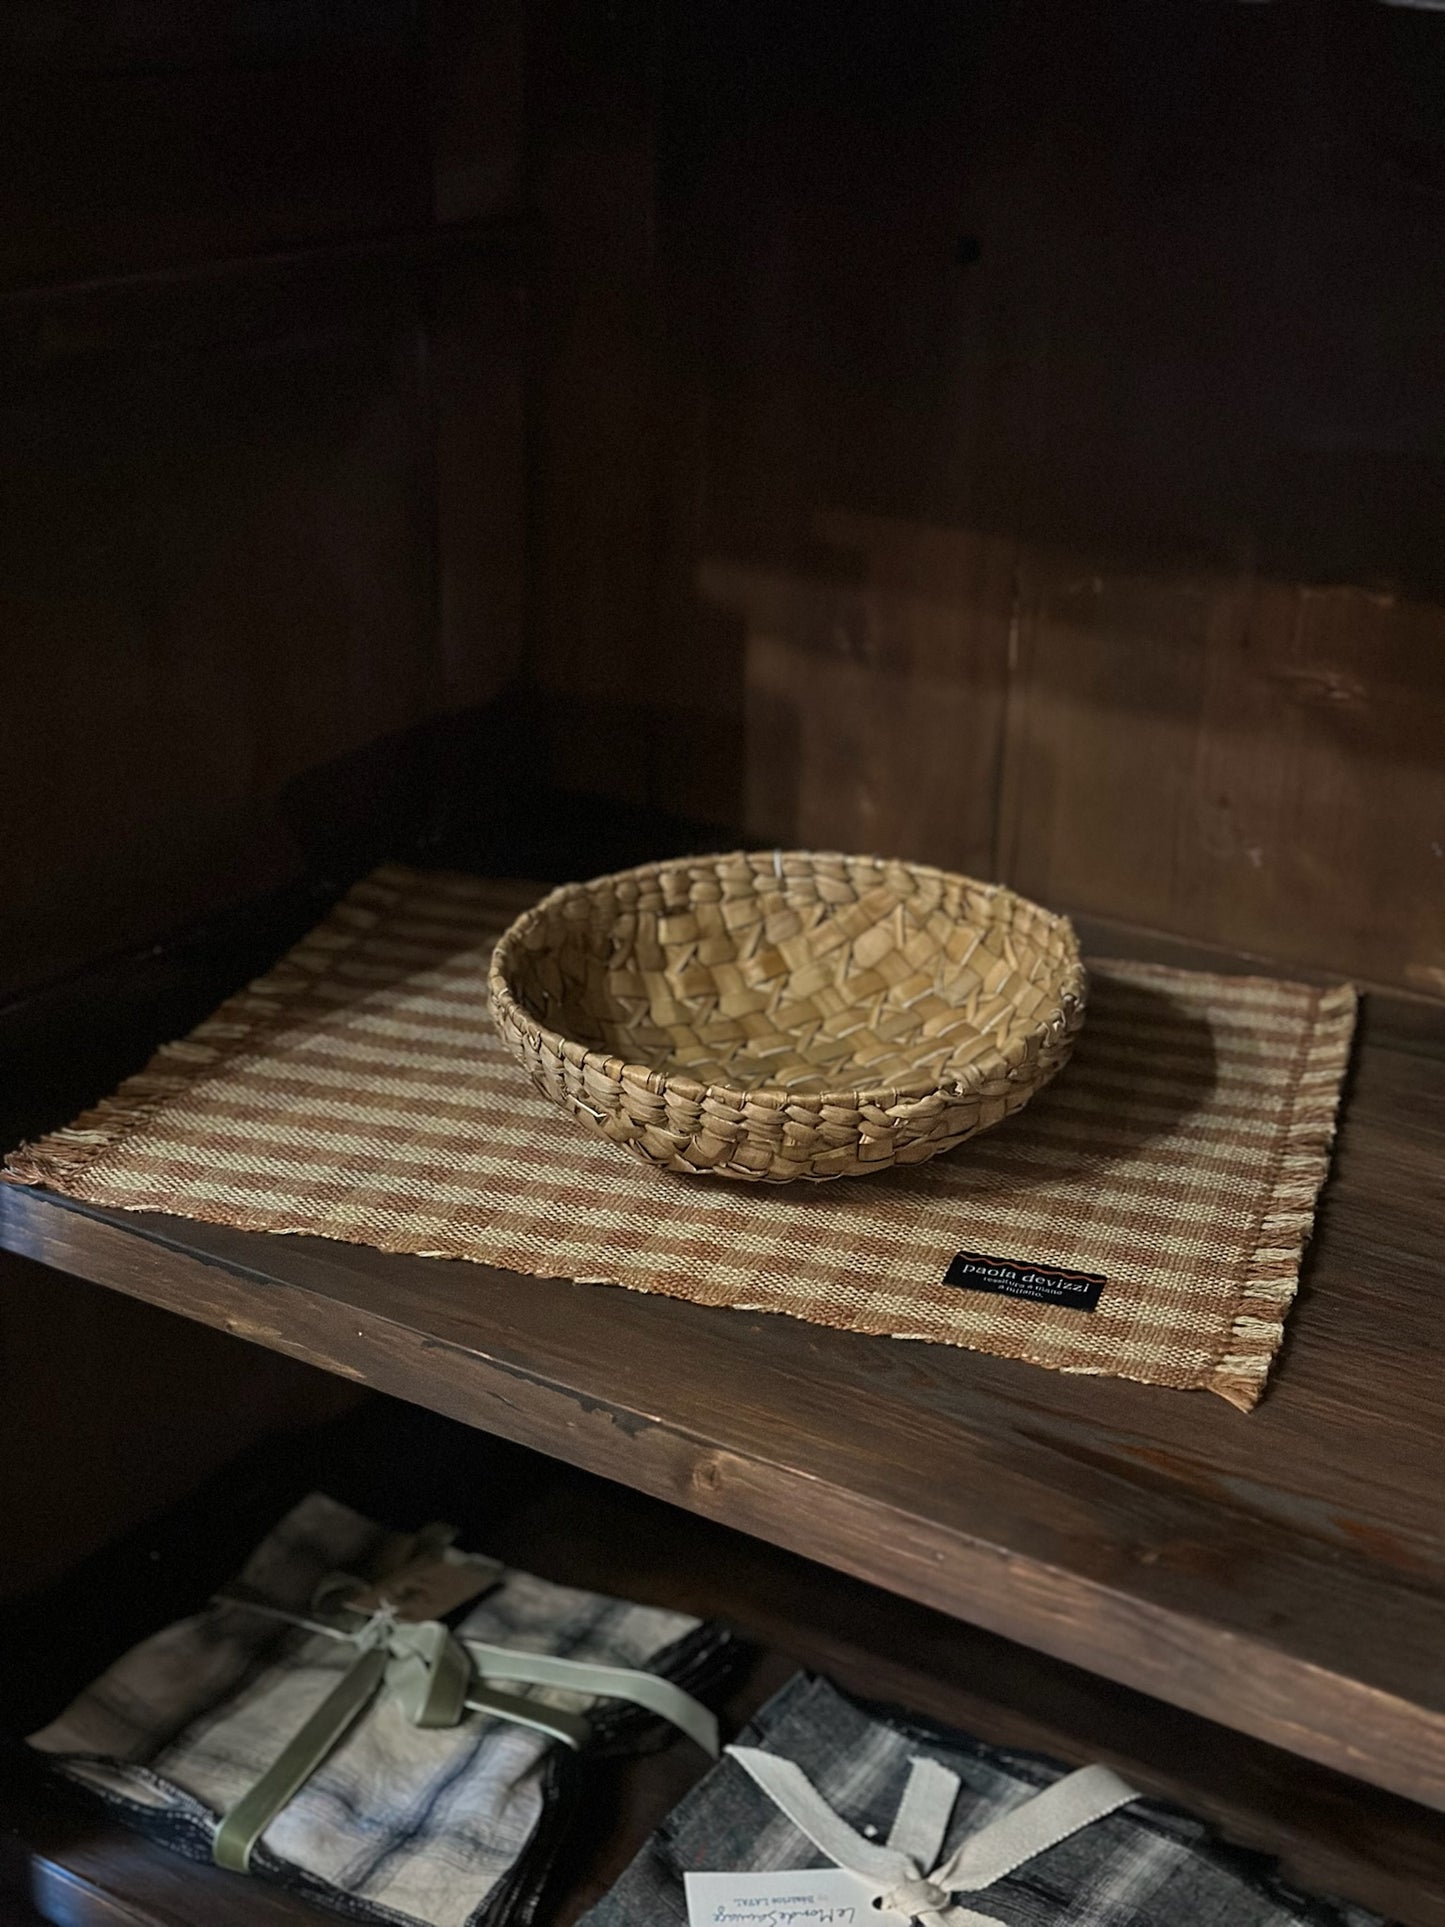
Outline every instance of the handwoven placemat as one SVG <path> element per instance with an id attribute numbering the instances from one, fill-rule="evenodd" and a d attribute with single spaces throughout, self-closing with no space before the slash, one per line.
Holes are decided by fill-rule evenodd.
<path id="1" fill-rule="evenodd" d="M 536 891 L 388 866 L 361 883 L 277 967 L 74 1124 L 11 1156 L 9 1176 L 104 1206 L 162 1211 L 249 1229 L 306 1234 L 683 1297 L 708 1305 L 781 1312 L 854 1331 L 958 1344 L 1059 1369 L 1214 1390 L 1245 1410 L 1258 1400 L 1281 1335 L 1322 1180 L 1354 1021 L 1354 992 L 1113 961 L 1093 964 L 1088 1016 L 1071 1065 L 1017 1117 L 934 1162 L 834 1184 L 763 1187 L 659 1173 L 587 1134 L 533 1089 L 496 1039 L 487 1008 L 486 967 L 496 934 Z M 1028 1279 L 1031 1266 L 1104 1279 L 1094 1310 L 1048 1300 L 1069 1285 Z M 999 1264 L 976 1266 L 947 1283 L 949 1263 L 962 1251 Z M 1001 1272 L 1038 1299 L 976 1288 Z"/>

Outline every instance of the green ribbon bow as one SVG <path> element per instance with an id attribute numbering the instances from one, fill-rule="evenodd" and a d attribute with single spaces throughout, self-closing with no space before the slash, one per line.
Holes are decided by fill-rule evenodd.
<path id="1" fill-rule="evenodd" d="M 217 1600 L 356 1646 L 356 1656 L 329 1693 L 267 1769 L 220 1820 L 213 1841 L 213 1861 L 232 1871 L 248 1872 L 253 1849 L 264 1832 L 382 1691 L 392 1695 L 407 1718 L 420 1728 L 452 1727 L 470 1711 L 527 1726 L 578 1749 L 591 1734 L 587 1718 L 499 1689 L 491 1682 L 502 1680 L 630 1701 L 670 1722 L 714 1757 L 718 1757 L 717 1719 L 695 1699 L 657 1674 L 512 1650 L 458 1636 L 438 1620 L 404 1621 L 388 1608 L 364 1615 L 342 1606 L 335 1621 L 310 1618 L 237 1595 L 220 1594 Z M 343 1588 L 353 1591 L 361 1582 L 339 1574 L 317 1589 L 317 1601 L 334 1599 Z"/>

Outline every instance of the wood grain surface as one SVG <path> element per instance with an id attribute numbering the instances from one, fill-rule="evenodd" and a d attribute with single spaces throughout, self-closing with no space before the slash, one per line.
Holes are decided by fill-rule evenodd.
<path id="1" fill-rule="evenodd" d="M 24 1683 L 7 1681 L 0 1719 L 22 1723 L 51 1711 L 116 1650 L 204 1595 L 301 1491 L 316 1486 L 397 1525 L 439 1511 L 462 1524 L 464 1542 L 557 1580 L 727 1621 L 759 1648 L 721 1709 L 728 1736 L 799 1666 L 825 1672 L 848 1691 L 941 1719 L 998 1744 L 1042 1750 L 1075 1764 L 1103 1758 L 1138 1787 L 1207 1817 L 1229 1840 L 1282 1858 L 1287 1875 L 1309 1890 L 1348 1897 L 1416 1927 L 1438 1927 L 1445 1918 L 1445 1836 L 1435 1814 L 766 1545 L 714 1522 L 388 1399 L 373 1398 L 345 1419 L 254 1448 L 184 1501 L 13 1612 L 0 1626 L 12 1641 L 38 1624 L 58 1629 Z M 188 1867 L 91 1812 L 38 1789 L 21 1761 L 8 1757 L 0 1773 L 0 1813 L 11 1853 L 0 1852 L 0 1893 L 18 1871 L 69 1923 L 108 1919 L 107 1903 L 129 1918 L 268 1922 L 312 1918 L 300 1904 L 257 1885 Z M 594 1765 L 586 1797 L 569 1828 L 539 1918 L 549 1927 L 568 1927 L 614 1881 L 651 1830 L 706 1769 L 702 1754 L 680 1741 L 639 1757 Z M 112 1614 L 98 1625 L 92 1599 L 103 1587 Z"/>
<path id="2" fill-rule="evenodd" d="M 430 212 L 426 71 L 412 8 L 393 0 L 332 15 L 297 4 L 276 6 L 263 15 L 157 6 L 142 16 L 104 4 L 78 11 L 41 0 L 0 21 L 0 124 L 4 153 L 0 216 L 0 286 L 65 281 L 233 256 L 339 235 L 381 232 L 425 221 Z"/>
<path id="3" fill-rule="evenodd" d="M 28 1918 L 50 1923 L 50 1927 L 199 1927 L 324 1927 L 335 1915 L 288 1893 L 170 1854 L 96 1809 L 8 1757 L 0 1766 L 0 1922 L 9 1922 L 4 1907 L 26 1901 L 39 1910 Z"/>
<path id="4" fill-rule="evenodd" d="M 1042 15 L 1004 1 L 893 13 L 842 0 L 827 36 L 794 11 L 618 8 L 579 64 L 606 92 L 564 89 L 570 111 L 536 122 L 538 163 L 566 195 L 539 313 L 537 392 L 546 430 L 537 487 L 539 721 L 557 781 L 704 819 L 728 837 L 923 858 L 997 877 L 1050 903 L 1441 997 L 1445 989 L 1445 588 L 1436 536 L 1445 502 L 1445 393 L 1434 320 L 1445 292 L 1438 215 L 1445 164 L 1445 25 L 1422 9 L 1356 8 L 1327 35 L 1287 9 L 1205 8 L 1181 22 L 1145 1 Z"/>
<path id="5" fill-rule="evenodd" d="M 412 834 L 435 808 L 441 770 L 399 748 L 396 738 L 490 700 L 516 676 L 522 624 L 524 474 L 518 232 L 521 10 L 383 1 L 331 17 L 299 0 L 264 11 L 60 7 L 43 3 L 0 22 L 0 146 L 9 162 L 0 196 L 1 594 L 12 679 L 0 724 L 0 795 L 12 834 L 0 856 L 0 989 L 30 983 L 316 869 L 318 850 Z"/>
<path id="6" fill-rule="evenodd" d="M 761 1644 L 762 1656 L 750 1687 L 753 1705 L 787 1673 L 786 1661 L 826 1674 L 850 1692 L 928 1714 L 996 1744 L 1036 1749 L 1080 1765 L 1104 1759 L 1137 1786 L 1208 1818 L 1227 1838 L 1281 1858 L 1289 1874 L 1308 1890 L 1351 1898 L 1416 1927 L 1445 1922 L 1445 1832 L 1435 1814 L 982 1631 L 891 1596 L 737 1533 L 569 1468 L 532 1461 L 516 1473 L 516 1506 L 489 1526 L 488 1547 L 531 1570 L 726 1620 Z M 568 1895 L 591 1896 L 600 1870 L 584 1865 Z M 630 1829 L 623 1827 L 600 1871 L 605 1877 L 621 1863 Z"/>
<path id="7" fill-rule="evenodd" d="M 1445 1807 L 1445 1549 L 1440 1536 L 1440 1446 L 1445 1429 L 1436 1287 L 1445 1102 L 1434 1060 L 1382 1044 L 1363 1050 L 1347 1099 L 1336 1170 L 1272 1392 L 1249 1418 L 1198 1397 L 1053 1374 L 944 1348 L 857 1338 L 782 1318 L 716 1312 L 631 1294 L 299 1239 L 264 1238 L 157 1216 L 103 1213 L 9 1186 L 0 1195 L 0 1235 L 8 1247 L 546 1451 L 1380 1785 Z"/>
<path id="8" fill-rule="evenodd" d="M 356 1388 L 193 1322 L 168 1316 L 147 1305 L 0 1252 L 0 1601 L 55 1580 L 84 1556 L 161 1510 L 256 1438 L 313 1421 L 356 1400 Z M 186 1388 L 202 1382 L 211 1389 L 205 1400 L 186 1396 Z"/>

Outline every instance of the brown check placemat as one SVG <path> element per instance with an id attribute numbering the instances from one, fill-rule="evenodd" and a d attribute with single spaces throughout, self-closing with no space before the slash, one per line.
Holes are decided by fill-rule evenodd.
<path id="1" fill-rule="evenodd" d="M 1354 991 L 1107 961 L 1092 965 L 1089 1013 L 1071 1065 L 1017 1117 L 928 1164 L 825 1185 L 753 1186 L 660 1173 L 586 1133 L 532 1088 L 494 1036 L 486 1001 L 487 962 L 496 935 L 536 890 L 389 867 L 361 883 L 279 965 L 75 1124 L 11 1155 L 7 1175 L 104 1206 L 161 1211 L 255 1230 L 306 1234 L 672 1295 L 715 1306 L 782 1312 L 845 1329 L 966 1346 L 1051 1367 L 1216 1391 L 1245 1410 L 1258 1399 L 1280 1339 L 1322 1180 L 1354 1021 Z"/>

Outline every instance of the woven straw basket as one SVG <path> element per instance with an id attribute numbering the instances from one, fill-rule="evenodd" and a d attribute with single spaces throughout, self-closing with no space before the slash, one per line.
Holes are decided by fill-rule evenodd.
<path id="1" fill-rule="evenodd" d="M 540 1089 L 593 1131 L 669 1170 L 769 1182 L 853 1176 L 930 1158 L 1015 1112 L 1065 1064 L 1083 1017 L 1085 981 L 1071 924 L 1002 888 L 916 865 L 839 854 L 740 853 L 660 863 L 555 891 L 511 926 L 494 951 L 489 990 L 498 1031 Z"/>

